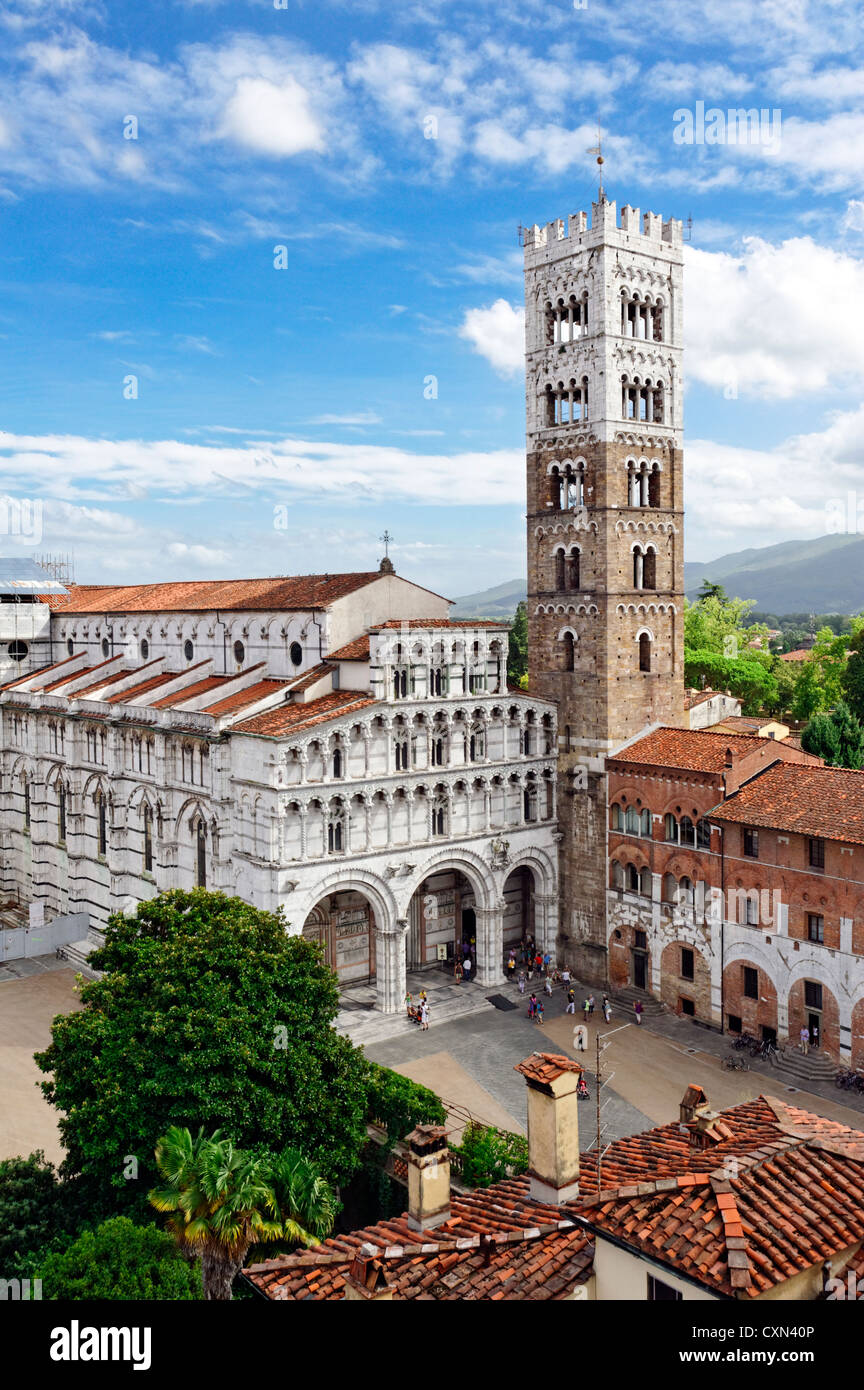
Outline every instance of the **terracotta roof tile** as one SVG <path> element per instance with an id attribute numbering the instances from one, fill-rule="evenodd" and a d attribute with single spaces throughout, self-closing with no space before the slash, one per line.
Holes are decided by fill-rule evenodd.
<path id="1" fill-rule="evenodd" d="M 833 767 L 783 762 L 771 766 L 710 812 L 711 817 L 721 823 L 738 823 L 799 833 L 804 835 L 864 844 L 864 772 Z"/>
<path id="2" fill-rule="evenodd" d="M 368 633 L 353 640 L 330 654 L 327 660 L 334 661 L 348 661 L 355 660 L 362 661 L 370 659 L 370 638 Z"/>
<path id="3" fill-rule="evenodd" d="M 253 716 L 232 726 L 232 732 L 255 734 L 276 738 L 291 735 L 303 729 L 359 710 L 377 703 L 373 698 L 351 691 L 339 690 L 304 704 L 284 704 Z"/>
<path id="4" fill-rule="evenodd" d="M 246 579 L 171 582 L 139 585 L 70 585 L 69 596 L 54 596 L 45 600 L 57 612 L 133 612 L 239 610 L 299 610 L 321 608 L 380 579 L 380 572 Z"/>
<path id="5" fill-rule="evenodd" d="M 281 691 L 287 694 L 290 682 L 269 678 L 264 678 L 206 706 L 201 711 L 215 717 L 241 710 Z"/>
<path id="6" fill-rule="evenodd" d="M 726 751 L 731 747 L 736 758 L 758 749 L 763 749 L 765 741 L 757 736 L 736 734 L 721 734 L 708 730 L 695 730 L 661 727 L 607 758 L 607 766 L 637 764 L 654 767 L 664 767 L 721 774 L 726 766 Z"/>
<path id="7" fill-rule="evenodd" d="M 535 1052 L 518 1064 L 513 1067 L 528 1079 L 542 1083 L 552 1082 L 567 1072 L 579 1074 L 584 1070 L 579 1063 L 565 1055 Z"/>

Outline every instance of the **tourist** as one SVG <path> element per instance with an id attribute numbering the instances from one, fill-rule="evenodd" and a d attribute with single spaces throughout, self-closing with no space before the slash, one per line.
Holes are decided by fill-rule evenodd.
<path id="1" fill-rule="evenodd" d="M 569 988 L 567 992 L 567 1004 L 565 1012 L 569 1014 L 575 1014 L 575 994 L 572 988 Z"/>
<path id="2" fill-rule="evenodd" d="M 801 1050 L 805 1056 L 808 1054 L 810 1038 L 809 1028 L 804 1024 L 800 1030 L 799 1034 Z"/>
<path id="3" fill-rule="evenodd" d="M 634 1005 L 635 1018 L 637 1025 L 641 1025 L 643 1006 L 640 1000 L 637 999 Z"/>
<path id="4" fill-rule="evenodd" d="M 588 999 L 588 1006 L 589 1016 L 593 1014 L 595 1007 L 595 998 L 592 993 Z"/>
<path id="5" fill-rule="evenodd" d="M 543 1006 L 542 1000 L 538 1000 L 536 1004 L 535 1017 L 534 1022 L 542 1027 L 544 1021 Z"/>
<path id="6" fill-rule="evenodd" d="M 530 1020 L 533 1020 L 535 1016 L 538 1002 L 535 994 L 533 992 L 529 998 L 528 1011 L 528 1016 Z"/>
<path id="7" fill-rule="evenodd" d="M 524 971 L 520 971 L 518 979 L 518 988 L 521 995 L 524 995 L 526 984 L 526 977 Z"/>
<path id="8" fill-rule="evenodd" d="M 457 958 L 454 968 L 454 975 L 455 983 L 461 983 L 463 976 L 463 967 L 461 962 Z"/>
<path id="9" fill-rule="evenodd" d="M 428 1026 L 429 1010 L 428 1001 L 423 1000 L 420 1005 L 420 1013 L 421 1031 L 428 1031 Z"/>
<path id="10" fill-rule="evenodd" d="M 590 1099 L 590 1094 L 585 1081 L 584 1074 L 580 1074 L 577 1085 L 577 1095 L 579 1099 Z"/>
<path id="11" fill-rule="evenodd" d="M 605 1021 L 608 1024 L 611 1020 L 611 1003 L 607 995 L 604 994 L 602 1004 L 602 1008 Z"/>
<path id="12" fill-rule="evenodd" d="M 469 953 L 465 958 L 463 962 L 463 972 L 466 982 L 470 982 L 472 967 L 472 959 Z"/>
<path id="13" fill-rule="evenodd" d="M 511 952 L 507 962 L 507 975 L 508 981 L 512 981 L 515 977 L 515 968 L 516 964 L 515 957 L 515 953 Z"/>
<path id="14" fill-rule="evenodd" d="M 551 978 L 547 976 L 544 983 L 544 991 L 547 996 L 551 997 L 553 990 L 552 982 Z"/>
<path id="15" fill-rule="evenodd" d="M 817 1025 L 814 1025 L 811 1034 L 811 1045 L 818 1050 L 819 1042 L 819 1029 Z"/>
<path id="16" fill-rule="evenodd" d="M 569 988 L 571 981 L 571 974 L 566 964 L 562 970 L 561 977 L 563 987 L 566 992 Z"/>
<path id="17" fill-rule="evenodd" d="M 413 1000 L 410 992 L 406 992 L 404 1003 L 405 1003 L 406 1011 L 409 1017 L 412 1015 L 412 1010 Z"/>
<path id="18" fill-rule="evenodd" d="M 543 957 L 543 964 L 546 975 L 548 975 L 550 970 L 551 962 L 551 954 L 547 952 Z"/>
<path id="19" fill-rule="evenodd" d="M 583 1012 L 586 1025 L 589 1017 L 589 1001 L 587 996 L 583 1002 Z"/>

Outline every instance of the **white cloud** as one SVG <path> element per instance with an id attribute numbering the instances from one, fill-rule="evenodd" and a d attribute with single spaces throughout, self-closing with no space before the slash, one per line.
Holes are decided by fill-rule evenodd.
<path id="1" fill-rule="evenodd" d="M 230 557 L 225 551 L 198 544 L 189 544 L 181 542 L 172 542 L 165 547 L 165 551 L 171 558 L 189 560 L 204 567 L 227 564 Z"/>
<path id="2" fill-rule="evenodd" d="M 280 86 L 260 78 L 247 77 L 240 80 L 226 108 L 222 131 L 242 145 L 272 157 L 290 157 L 306 151 L 322 152 L 325 147 L 323 131 L 312 110 L 310 94 L 290 75 L 286 75 Z"/>
<path id="3" fill-rule="evenodd" d="M 382 423 L 381 417 L 370 411 L 342 415 L 336 414 L 324 414 L 311 418 L 308 423 L 318 425 L 370 426 Z"/>
<path id="4" fill-rule="evenodd" d="M 864 334 L 860 328 L 864 301 L 864 261 L 818 244 L 809 237 L 799 237 L 774 245 L 757 237 L 745 238 L 740 256 L 688 248 L 686 258 L 685 339 L 687 346 L 687 375 L 720 389 L 733 388 L 740 394 L 776 399 L 793 397 L 864 379 Z"/>
<path id="5" fill-rule="evenodd" d="M 233 445 L 175 441 L 110 440 L 68 435 L 24 436 L 0 432 L 0 487 L 37 496 L 51 495 L 69 500 L 124 500 L 143 491 L 154 501 L 182 503 L 256 493 L 290 502 L 294 497 L 342 501 L 347 497 L 436 505 L 488 505 L 491 495 L 500 505 L 523 502 L 523 454 L 517 449 L 449 454 L 421 454 L 371 443 L 316 442 L 291 439 Z"/>
<path id="6" fill-rule="evenodd" d="M 486 308 L 475 308 L 467 311 L 459 331 L 459 336 L 471 343 L 474 351 L 485 357 L 499 374 L 506 377 L 518 375 L 524 368 L 525 313 L 523 309 L 514 307 L 502 297 Z"/>

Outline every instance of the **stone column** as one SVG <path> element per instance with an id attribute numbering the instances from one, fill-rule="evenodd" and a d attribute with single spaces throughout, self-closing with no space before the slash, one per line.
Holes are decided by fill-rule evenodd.
<path id="1" fill-rule="evenodd" d="M 503 983 L 504 976 L 503 963 L 503 927 L 504 903 L 500 902 L 491 908 L 474 907 L 477 923 L 477 965 L 476 976 L 478 983 L 485 987 L 497 986 Z"/>
<path id="2" fill-rule="evenodd" d="M 406 989 L 406 945 L 409 923 L 405 918 L 381 925 L 376 922 L 376 1009 L 384 1014 L 396 1014 L 403 1008 Z"/>

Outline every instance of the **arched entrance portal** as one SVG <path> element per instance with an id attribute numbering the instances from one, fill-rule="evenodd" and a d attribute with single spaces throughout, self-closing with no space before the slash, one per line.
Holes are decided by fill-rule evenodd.
<path id="1" fill-rule="evenodd" d="M 425 879 L 411 898 L 408 943 L 408 969 L 417 969 L 438 964 L 449 968 L 469 950 L 476 962 L 477 932 L 477 905 L 474 887 L 460 870 L 444 868 Z"/>
<path id="2" fill-rule="evenodd" d="M 376 972 L 375 949 L 375 916 L 372 906 L 363 894 L 351 889 L 331 894 L 320 901 L 306 918 L 302 932 L 305 939 L 319 942 L 324 947 L 324 958 L 337 975 L 340 989 L 350 984 L 374 980 Z"/>
<path id="3" fill-rule="evenodd" d="M 532 869 L 524 865 L 513 870 L 506 879 L 504 891 L 503 940 L 505 959 L 511 948 L 518 950 L 522 941 L 533 940 L 537 943 L 541 940 L 537 928 L 537 908 L 535 896 L 535 878 Z"/>

